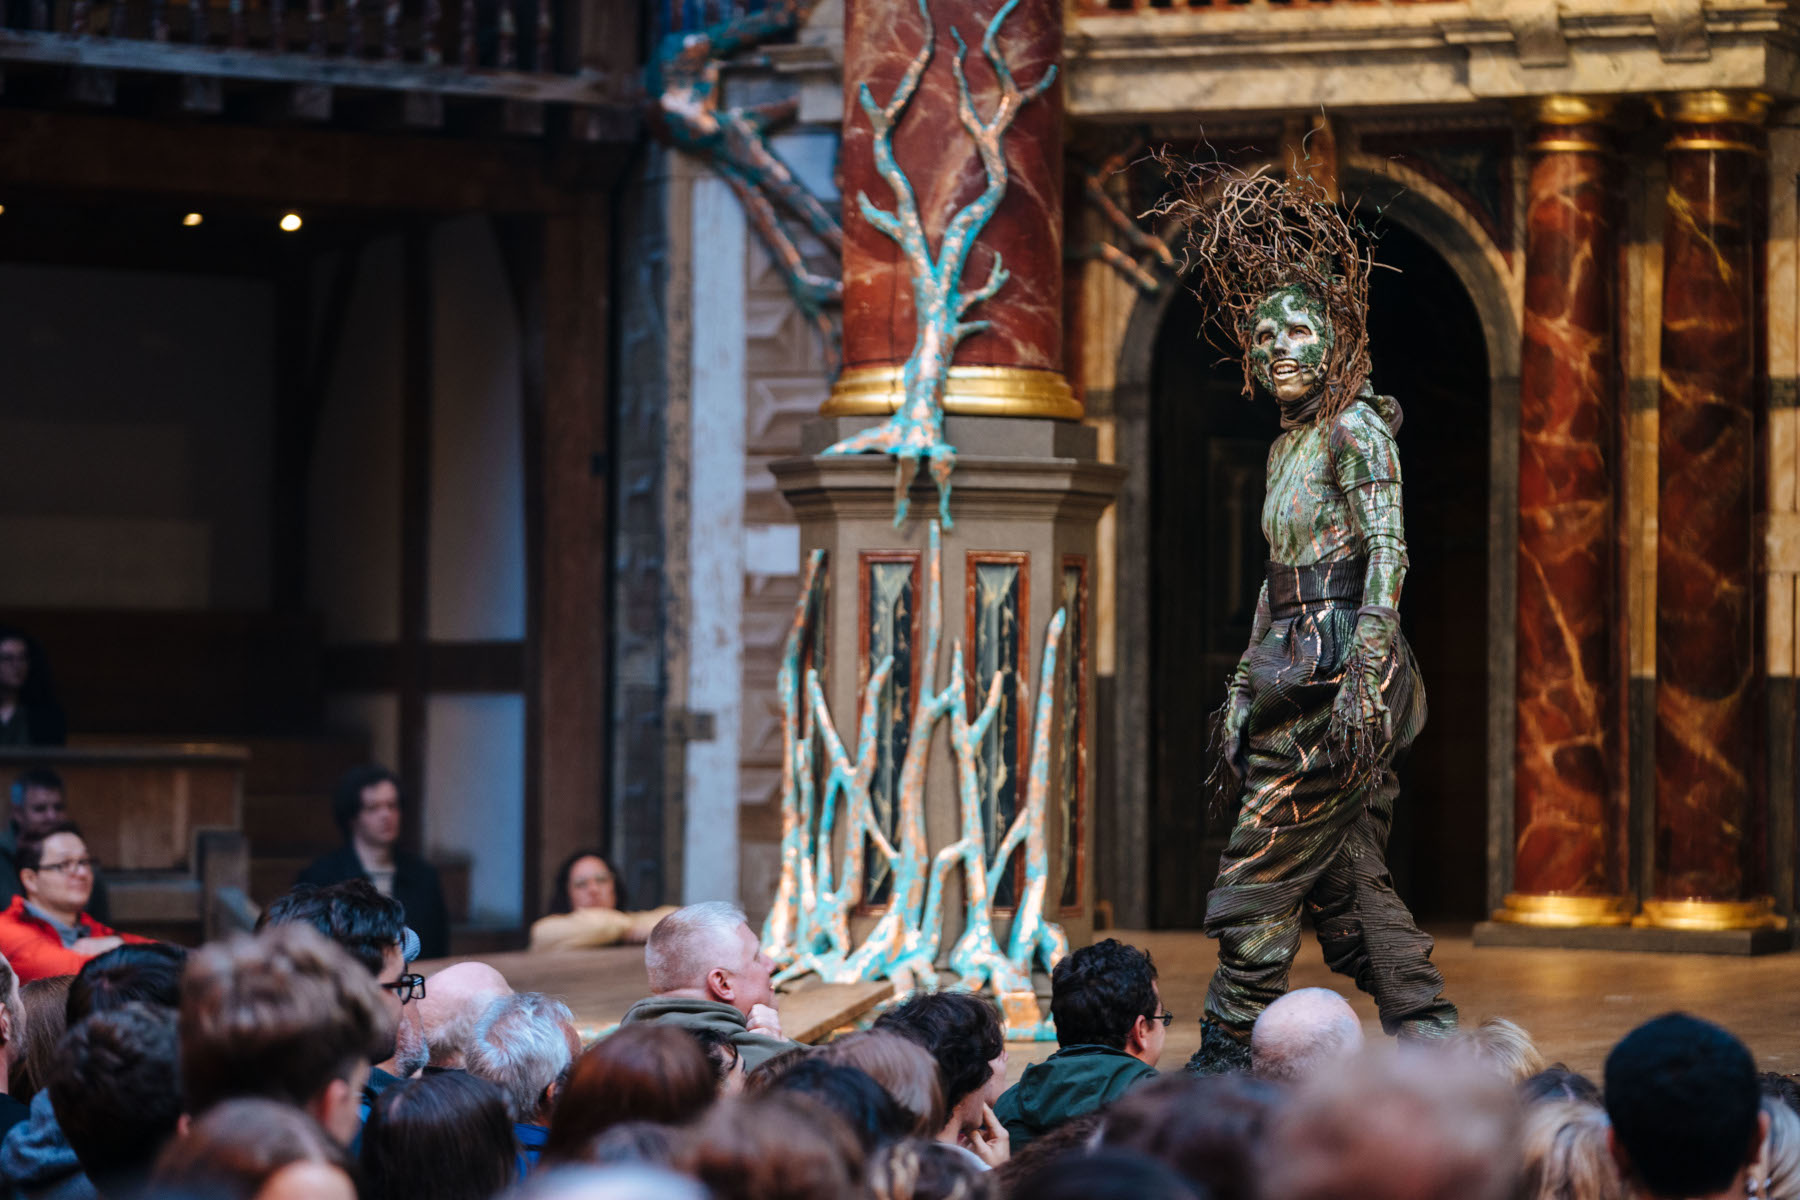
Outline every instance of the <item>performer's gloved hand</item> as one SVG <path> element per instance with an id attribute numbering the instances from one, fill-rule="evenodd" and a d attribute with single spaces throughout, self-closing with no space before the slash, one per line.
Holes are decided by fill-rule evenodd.
<path id="1" fill-rule="evenodd" d="M 1399 630 L 1398 613 L 1375 606 L 1364 606 L 1359 615 L 1343 679 L 1333 707 L 1329 733 L 1330 748 L 1339 761 L 1350 765 L 1352 775 L 1360 775 L 1373 768 L 1392 738 L 1392 718 L 1382 695 L 1382 676 Z"/>
<path id="2" fill-rule="evenodd" d="M 1247 773 L 1247 756 L 1244 741 L 1251 709 L 1251 695 L 1246 664 L 1241 661 L 1231 681 L 1222 715 L 1220 757 L 1240 783 Z"/>

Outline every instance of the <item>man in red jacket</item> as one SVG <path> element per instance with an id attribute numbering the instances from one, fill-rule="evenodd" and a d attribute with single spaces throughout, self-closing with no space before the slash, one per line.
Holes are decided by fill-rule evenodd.
<path id="1" fill-rule="evenodd" d="M 0 948 L 22 984 L 44 977 L 75 974 L 88 959 L 126 942 L 141 943 L 153 940 L 127 934 L 121 935 L 89 916 L 85 910 L 94 887 L 94 865 L 77 825 L 65 821 L 51 828 L 41 839 L 23 839 L 17 848 L 17 862 L 24 895 L 16 896 L 0 916 Z"/>

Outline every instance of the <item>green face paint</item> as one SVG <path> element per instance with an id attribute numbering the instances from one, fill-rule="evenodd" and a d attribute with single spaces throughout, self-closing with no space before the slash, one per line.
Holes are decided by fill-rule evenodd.
<path id="1" fill-rule="evenodd" d="M 1247 354 L 1253 375 L 1262 387 L 1286 409 L 1301 403 L 1317 391 L 1323 379 L 1327 362 L 1336 340 L 1323 305 L 1298 286 L 1291 286 L 1273 291 L 1259 302 L 1252 315 L 1252 339 Z"/>

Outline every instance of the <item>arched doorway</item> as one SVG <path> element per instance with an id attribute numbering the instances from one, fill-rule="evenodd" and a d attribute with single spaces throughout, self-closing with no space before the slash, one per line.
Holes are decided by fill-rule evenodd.
<path id="1" fill-rule="evenodd" d="M 1406 416 L 1399 437 L 1405 475 L 1410 569 L 1402 604 L 1403 624 L 1421 663 L 1431 707 L 1430 722 L 1402 769 L 1402 796 L 1389 858 L 1399 889 L 1422 919 L 1474 919 L 1483 911 L 1487 831 L 1490 373 L 1482 319 L 1457 273 L 1421 236 L 1391 224 L 1380 241 L 1379 260 L 1399 270 L 1374 273 L 1370 325 L 1375 386 L 1401 400 Z M 1205 802 L 1208 721 L 1247 639 L 1266 552 L 1259 525 L 1267 447 L 1279 431 L 1272 403 L 1243 399 L 1238 365 L 1196 334 L 1203 316 L 1198 301 L 1184 291 L 1167 305 L 1156 336 L 1148 408 L 1149 667 L 1150 767 L 1150 918 L 1156 928 L 1198 927 L 1232 815 Z"/>

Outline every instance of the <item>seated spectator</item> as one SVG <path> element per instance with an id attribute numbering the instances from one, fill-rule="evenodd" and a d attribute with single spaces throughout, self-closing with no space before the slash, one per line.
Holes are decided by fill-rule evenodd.
<path id="1" fill-rule="evenodd" d="M 715 1200 L 841 1200 L 855 1195 L 862 1181 L 865 1159 L 861 1144 L 838 1117 L 807 1097 L 783 1092 L 771 1092 L 716 1104 L 696 1128 L 679 1166 L 709 1190 Z"/>
<path id="2" fill-rule="evenodd" d="M 874 1024 L 875 1031 L 894 1033 L 915 1041 L 934 1057 L 939 1070 L 947 1116 L 936 1140 L 962 1147 L 992 1167 L 1009 1157 L 1009 1140 L 992 1107 L 1004 1091 L 1008 1056 L 1002 1023 L 993 1004 L 981 996 L 966 992 L 920 993 L 879 1017 Z"/>
<path id="3" fill-rule="evenodd" d="M 530 931 L 530 950 L 551 951 L 644 943 L 659 920 L 678 910 L 671 906 L 638 912 L 629 911 L 623 885 L 608 860 L 596 850 L 582 850 L 568 857 L 558 869 L 548 915 L 534 922 Z"/>
<path id="4" fill-rule="evenodd" d="M 262 917 L 262 928 L 295 923 L 305 923 L 349 952 L 375 979 L 392 1022 L 393 1040 L 373 1065 L 364 1085 L 360 1108 L 363 1118 L 380 1092 L 419 1071 L 429 1060 L 417 1003 L 425 993 L 424 979 L 408 970 L 419 951 L 419 939 L 404 923 L 404 912 L 399 902 L 376 891 L 366 880 L 354 879 L 327 886 L 298 885 L 271 904 Z"/>
<path id="5" fill-rule="evenodd" d="M 20 630 L 0 626 L 0 746 L 60 746 L 66 743 L 66 724 L 61 706 L 57 702 L 46 659 L 39 645 Z"/>
<path id="6" fill-rule="evenodd" d="M 1574 1101 L 1600 1106 L 1600 1090 L 1593 1080 L 1558 1063 L 1547 1067 L 1519 1083 L 1519 1096 L 1528 1106 L 1539 1102 Z"/>
<path id="7" fill-rule="evenodd" d="M 787 1074 L 801 1063 L 817 1055 L 817 1048 L 807 1045 L 796 1044 L 765 1060 L 753 1069 L 745 1069 L 743 1093 L 754 1094 L 773 1089 Z"/>
<path id="8" fill-rule="evenodd" d="M 200 1196 L 208 1200 L 358 1200 L 350 1172 L 350 1162 L 341 1145 L 305 1113 L 286 1104 L 262 1098 L 239 1098 L 219 1104 L 193 1124 L 186 1134 L 170 1143 L 159 1158 L 154 1173 L 155 1194 L 185 1200 Z"/>
<path id="9" fill-rule="evenodd" d="M 384 1092 L 375 1104 L 363 1129 L 360 1157 L 365 1200 L 491 1200 L 515 1181 L 517 1153 L 505 1099 L 495 1085 L 455 1070 L 407 1082 Z"/>
<path id="10" fill-rule="evenodd" d="M 194 952 L 184 975 L 180 1016 L 181 1076 L 188 1114 L 198 1118 L 226 1100 L 249 1095 L 293 1103 L 316 1119 L 336 1140 L 348 1145 L 360 1127 L 360 1101 L 372 1054 L 385 1054 L 393 1039 L 394 1018 L 379 986 L 338 946 L 304 925 L 277 925 L 256 936 L 211 943 Z"/>
<path id="11" fill-rule="evenodd" d="M 683 1126 L 703 1114 L 717 1096 L 719 1081 L 712 1065 L 687 1030 L 668 1026 L 643 1024 L 623 1027 L 581 1053 L 558 1096 L 542 1154 L 546 1160 L 579 1161 L 594 1138 L 615 1125 L 638 1121 Z"/>
<path id="12" fill-rule="evenodd" d="M 691 1038 L 705 1055 L 713 1070 L 720 1096 L 740 1095 L 744 1088 L 747 1075 L 742 1057 L 730 1034 L 723 1030 L 704 1026 L 690 1026 L 682 1029 L 683 1033 Z"/>
<path id="13" fill-rule="evenodd" d="M 0 915 L 0 949 L 23 982 L 77 971 L 89 959 L 125 943 L 146 944 L 152 939 L 114 932 L 85 911 L 94 883 L 94 865 L 77 825 L 65 821 L 51 829 L 42 839 L 27 838 L 18 844 L 16 855 L 22 891 Z"/>
<path id="14" fill-rule="evenodd" d="M 11 1080 L 17 1067 L 25 1062 L 27 1022 L 19 983 L 9 964 L 0 955 L 0 1142 L 15 1127 L 28 1118 L 29 1109 L 25 1100 L 11 1094 Z"/>
<path id="15" fill-rule="evenodd" d="M 739 1050 L 747 1070 L 754 1070 L 766 1059 L 793 1046 L 782 1034 L 771 981 L 773 968 L 739 906 L 724 902 L 708 902 L 684 907 L 657 922 L 646 945 L 645 963 L 652 995 L 631 1007 L 622 1024 L 649 1022 L 718 1028 L 728 1033 Z"/>
<path id="16" fill-rule="evenodd" d="M 1625 1188 L 1608 1148 L 1608 1126 L 1605 1114 L 1597 1105 L 1561 1100 L 1540 1102 L 1526 1111 L 1522 1141 L 1522 1172 L 1516 1200 L 1627 1200 Z"/>
<path id="17" fill-rule="evenodd" d="M 799 1063 L 780 1080 L 768 1094 L 796 1095 L 804 1097 L 835 1114 L 861 1145 L 865 1156 L 881 1146 L 910 1135 L 916 1119 L 869 1075 L 858 1069 L 828 1062 L 822 1055 L 814 1055 Z"/>
<path id="18" fill-rule="evenodd" d="M 1154 1160 L 1114 1151 L 1099 1151 L 1081 1155 L 1066 1155 L 1045 1173 L 1039 1186 L 1031 1195 L 1036 1200 L 1205 1200 L 1204 1196 L 1168 1167 Z"/>
<path id="19" fill-rule="evenodd" d="M 1294 1083 L 1312 1077 L 1361 1050 L 1364 1039 L 1360 1020 L 1340 994 L 1328 988 L 1304 988 L 1288 992 L 1269 1005 L 1254 1021 L 1251 1038 L 1252 1075 L 1275 1082 Z"/>
<path id="20" fill-rule="evenodd" d="M 539 1173 L 510 1196 L 510 1200 L 716 1200 L 704 1187 L 672 1171 L 645 1164 L 602 1168 L 567 1166 Z"/>
<path id="21" fill-rule="evenodd" d="M 60 1068 L 48 1086 L 49 1098 L 59 1126 L 91 1185 L 103 1197 L 134 1196 L 146 1181 L 159 1153 L 175 1133 L 181 1113 L 176 1014 L 172 1009 L 132 1001 L 110 1011 L 98 1012 L 71 1026 L 60 1044 Z"/>
<path id="22" fill-rule="evenodd" d="M 23 895 L 18 873 L 17 852 L 20 839 L 42 839 L 53 829 L 69 821 L 64 783 L 60 775 L 49 768 L 36 768 L 22 773 L 13 781 L 10 792 L 10 818 L 4 830 L 0 830 L 0 906 L 8 904 L 13 896 Z M 106 881 L 96 868 L 87 910 L 97 921 L 106 922 L 110 920 Z"/>
<path id="23" fill-rule="evenodd" d="M 1440 1050 L 1368 1055 L 1301 1086 L 1275 1116 L 1264 1143 L 1260 1172 L 1262 1195 L 1294 1200 L 1510 1200 L 1519 1169 L 1520 1107 L 1514 1088 L 1465 1056 Z"/>
<path id="24" fill-rule="evenodd" d="M 1108 1113 L 1097 1110 L 1065 1122 L 1021 1148 L 1006 1161 L 992 1169 L 1002 1197 L 1035 1197 L 1038 1190 L 1069 1154 L 1087 1154 L 1094 1149 L 1101 1135 Z"/>
<path id="25" fill-rule="evenodd" d="M 1270 1123 L 1287 1095 L 1278 1085 L 1239 1073 L 1201 1078 L 1183 1072 L 1146 1082 L 1123 1096 L 1107 1111 L 1099 1140 L 1102 1147 L 1131 1152 L 1161 1161 L 1216 1200 L 1255 1200 L 1258 1194 L 1256 1162 Z"/>
<path id="26" fill-rule="evenodd" d="M 1763 1097 L 1778 1099 L 1800 1114 L 1800 1083 L 1792 1076 L 1770 1071 L 1759 1073 L 1759 1088 Z"/>
<path id="27" fill-rule="evenodd" d="M 155 942 L 120 946 L 87 961 L 71 980 L 65 1002 L 66 1023 L 71 1028 L 91 1014 L 113 1011 L 129 1003 L 138 1002 L 174 1011 L 180 1007 L 181 980 L 188 956 L 185 948 Z"/>
<path id="28" fill-rule="evenodd" d="M 8 1091 L 27 1105 L 47 1083 L 56 1062 L 56 1049 L 66 1028 L 66 1003 L 74 976 L 64 975 L 29 982 L 20 988 L 20 1003 L 25 1023 L 22 1054 L 11 1062 Z"/>
<path id="29" fill-rule="evenodd" d="M 1747 1049 L 1725 1029 L 1682 1013 L 1670 1013 L 1639 1026 L 1618 1043 L 1607 1056 L 1604 1071 L 1605 1110 L 1611 1122 L 1611 1149 L 1630 1194 L 1641 1199 L 1742 1197 L 1768 1129 L 1768 1118 L 1762 1113 L 1755 1065 Z"/>
<path id="30" fill-rule="evenodd" d="M 1132 1086 L 1155 1075 L 1171 1016 L 1161 1005 L 1156 969 L 1148 953 L 1110 938 L 1066 955 L 1053 971 L 1051 1009 L 1060 1049 L 1044 1062 L 1028 1067 L 1019 1082 L 1001 1096 L 994 1109 L 1009 1134 L 1012 1153 L 1061 1123 L 1110 1104 Z"/>
<path id="31" fill-rule="evenodd" d="M 1466 1053 L 1476 1061 L 1497 1072 L 1507 1083 L 1518 1084 L 1544 1069 L 1544 1060 L 1528 1032 L 1512 1021 L 1497 1017 L 1489 1017 L 1473 1027 L 1463 1027 L 1450 1036 L 1449 1045 Z"/>
<path id="32" fill-rule="evenodd" d="M 1765 1092 L 1760 1105 L 1769 1123 L 1761 1154 L 1753 1170 L 1753 1179 L 1760 1181 L 1761 1200 L 1800 1200 L 1800 1115 L 1784 1100 Z"/>
<path id="33" fill-rule="evenodd" d="M 15 1124 L 0 1145 L 0 1178 L 12 1184 L 21 1197 L 55 1197 L 77 1200 L 96 1195 L 58 1123 L 47 1086 L 60 1066 L 60 1044 L 66 1029 L 66 1000 L 72 976 L 61 976 L 34 982 L 19 989 L 25 1022 L 25 1068 L 9 1085 L 27 1105 L 27 1118 Z"/>
<path id="34" fill-rule="evenodd" d="M 489 964 L 478 962 L 464 962 L 447 967 L 425 978 L 425 993 L 416 1006 L 421 1032 L 428 1057 L 427 1071 L 461 1069 L 464 1054 L 476 1023 L 494 1000 L 514 993 L 504 976 Z"/>
<path id="35" fill-rule="evenodd" d="M 839 1037 L 826 1046 L 819 1056 L 823 1061 L 860 1070 L 874 1080 L 911 1117 L 910 1137 L 934 1138 L 944 1126 L 944 1110 L 937 1066 L 931 1055 L 915 1043 L 894 1034 L 878 1032 L 858 1032 Z"/>
<path id="36" fill-rule="evenodd" d="M 869 1162 L 867 1190 L 872 1200 L 997 1200 L 998 1193 L 993 1174 L 953 1144 L 932 1140 L 910 1139 L 893 1143 L 879 1151 Z"/>
<path id="37" fill-rule="evenodd" d="M 405 923 L 417 933 L 420 948 L 414 957 L 436 959 L 449 954 L 449 916 L 436 868 L 420 856 L 399 848 L 402 818 L 398 778 L 384 766 L 368 765 L 351 769 L 335 786 L 332 799 L 333 817 L 345 841 L 343 848 L 314 860 L 300 875 L 297 883 L 324 886 L 357 879 L 370 883 L 382 896 L 390 896 L 401 904 Z"/>
<path id="38" fill-rule="evenodd" d="M 503 997 L 493 1002 L 477 1024 L 465 1056 L 464 1071 L 497 1086 L 504 1095 L 519 1147 L 517 1166 L 521 1178 L 535 1165 L 548 1137 L 550 1120 L 561 1084 L 579 1048 L 579 1038 L 573 1026 L 573 1015 L 565 1004 L 541 993 L 528 992 Z"/>

